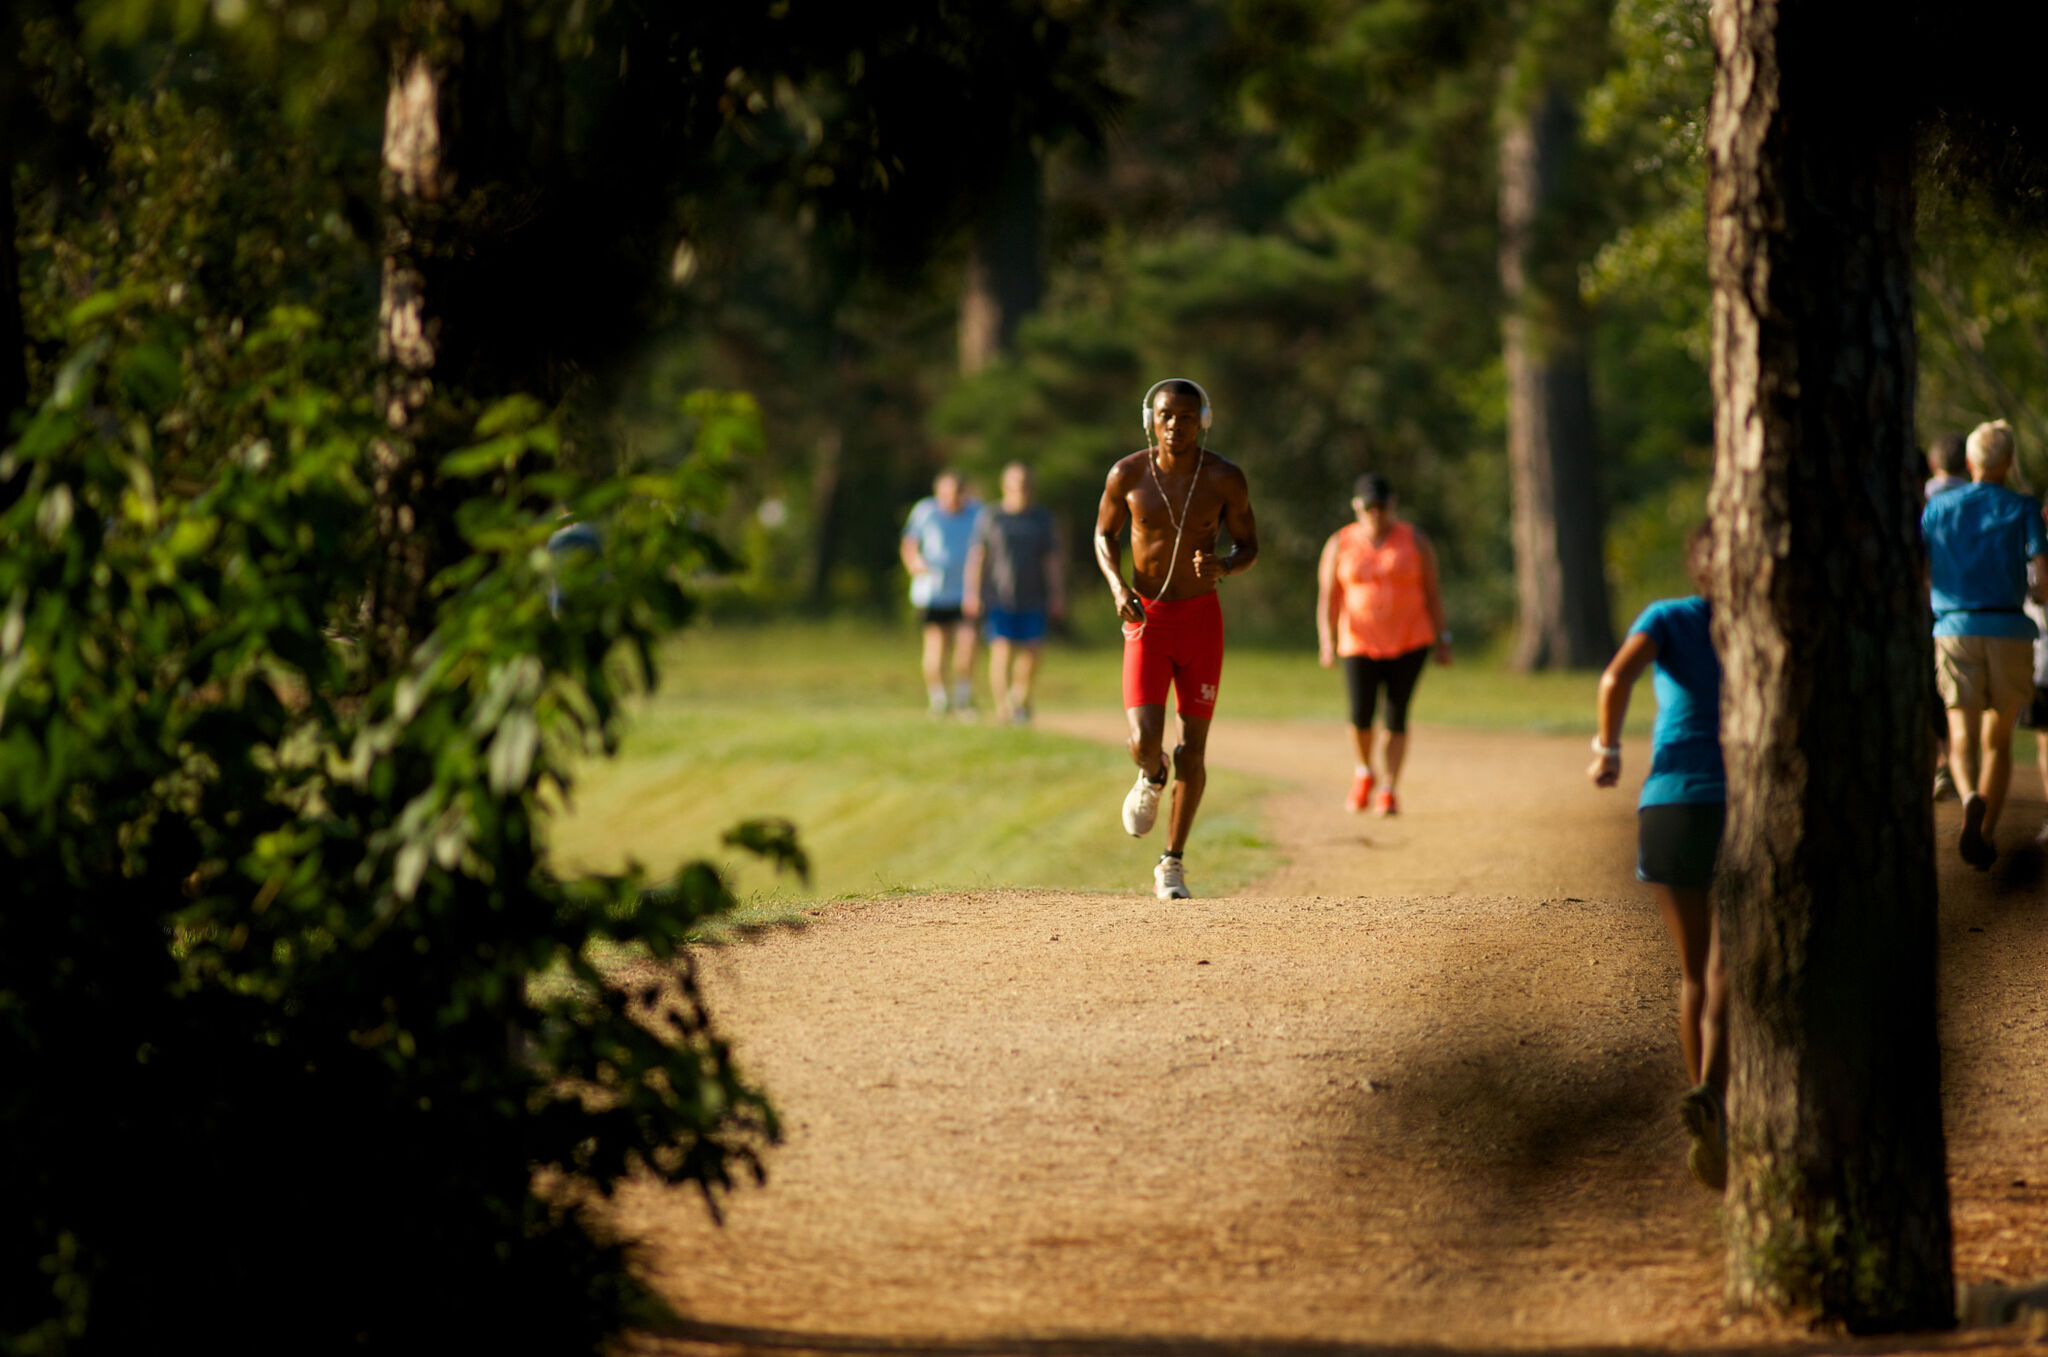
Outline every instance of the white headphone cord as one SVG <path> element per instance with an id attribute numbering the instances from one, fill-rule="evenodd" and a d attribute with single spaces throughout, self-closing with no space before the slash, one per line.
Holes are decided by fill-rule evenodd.
<path id="1" fill-rule="evenodd" d="M 1199 474 L 1206 457 L 1205 445 L 1198 442 L 1198 461 L 1191 478 L 1180 516 L 1176 519 L 1156 468 L 1156 445 L 1148 451 L 1148 469 L 1165 503 L 1168 514 L 1176 529 L 1174 543 L 1169 559 L 1169 567 L 1160 589 L 1152 601 L 1161 601 L 1170 585 Z M 1146 620 L 1135 623 L 1124 621 L 1121 628 L 1128 642 L 1141 639 L 1147 624 Z M 1134 580 L 1131 591 L 1143 601 L 1143 595 L 1136 589 Z"/>

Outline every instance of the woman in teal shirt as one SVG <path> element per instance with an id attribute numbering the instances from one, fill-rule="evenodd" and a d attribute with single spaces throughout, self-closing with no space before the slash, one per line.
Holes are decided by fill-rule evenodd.
<path id="1" fill-rule="evenodd" d="M 1645 669 L 1653 667 L 1658 713 L 1653 730 L 1651 764 L 1639 801 L 1639 879 L 1649 883 L 1680 960 L 1679 1033 L 1691 1087 L 1680 1102 L 1681 1118 L 1694 1139 L 1687 1162 L 1698 1181 L 1717 1192 L 1725 1186 L 1726 982 L 1710 889 L 1725 816 L 1726 786 L 1719 737 L 1720 666 L 1712 644 L 1710 606 L 1702 596 L 1653 602 L 1640 616 L 1600 679 L 1591 778 L 1598 787 L 1614 787 L 1621 771 L 1620 733 L 1633 687 Z M 1703 526 L 1689 542 L 1688 572 L 1703 591 L 1711 536 Z"/>

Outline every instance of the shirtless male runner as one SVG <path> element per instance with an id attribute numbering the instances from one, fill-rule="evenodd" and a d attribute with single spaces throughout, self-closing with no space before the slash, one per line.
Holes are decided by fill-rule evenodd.
<path id="1" fill-rule="evenodd" d="M 1216 581 L 1251 568 L 1258 555 L 1256 526 L 1243 471 L 1203 446 L 1212 415 L 1206 393 L 1193 381 L 1170 379 L 1154 385 L 1141 409 L 1150 447 L 1119 459 L 1108 475 L 1094 534 L 1097 562 L 1112 591 L 1126 636 L 1122 684 L 1129 725 L 1129 749 L 1140 773 L 1122 808 L 1126 831 L 1140 838 L 1152 829 L 1169 771 L 1174 779 L 1167 848 L 1154 869 L 1155 893 L 1161 899 L 1188 899 L 1182 855 L 1206 785 L 1205 750 L 1221 676 L 1224 634 Z M 1179 736 L 1170 761 L 1163 746 L 1168 687 L 1176 691 Z M 1121 537 L 1130 525 L 1134 576 L 1128 585 L 1122 575 Z M 1218 529 L 1227 532 L 1233 545 L 1228 555 L 1217 556 Z"/>

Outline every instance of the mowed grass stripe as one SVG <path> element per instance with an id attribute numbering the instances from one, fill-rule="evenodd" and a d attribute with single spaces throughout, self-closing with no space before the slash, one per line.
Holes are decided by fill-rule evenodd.
<path id="1" fill-rule="evenodd" d="M 645 705 L 617 760 L 586 766 L 571 813 L 554 823 L 551 852 L 562 870 L 612 870 L 636 859 L 659 877 L 691 858 L 708 857 L 726 867 L 749 911 L 782 912 L 803 900 L 918 890 L 1011 886 L 1127 892 L 1147 888 L 1163 829 L 1141 843 L 1122 833 L 1117 814 L 1131 775 L 1121 750 L 1050 733 L 929 720 L 919 711 L 718 699 L 665 692 Z M 1229 773 L 1213 779 L 1190 853 L 1196 881 L 1210 894 L 1239 888 L 1279 865 L 1259 809 L 1271 787 L 1256 779 Z M 780 815 L 796 822 L 815 869 L 810 891 L 719 845 L 720 835 L 740 818 Z"/>

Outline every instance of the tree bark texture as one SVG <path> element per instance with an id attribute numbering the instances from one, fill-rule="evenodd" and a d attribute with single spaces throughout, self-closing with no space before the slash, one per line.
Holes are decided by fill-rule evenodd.
<path id="1" fill-rule="evenodd" d="M 558 138 L 559 99 L 541 64 L 522 57 L 516 25 L 464 17 L 439 0 L 421 0 L 408 9 L 390 50 L 382 169 L 383 251 L 378 339 L 379 401 L 390 436 L 373 449 L 373 481 L 384 559 L 370 608 L 374 646 L 386 662 L 396 662 L 431 628 L 433 604 L 426 585 L 460 550 L 452 500 L 435 482 L 442 457 L 467 443 L 481 402 L 519 391 L 549 400 L 561 391 L 553 345 L 572 329 L 542 280 L 571 271 L 574 263 L 551 233 L 548 187 Z"/>
<path id="2" fill-rule="evenodd" d="M 387 664 L 396 664 L 430 627 L 426 584 L 449 546 L 439 538 L 447 525 L 432 510 L 432 403 L 443 325 L 429 281 L 437 245 L 445 249 L 445 220 L 455 197 L 453 177 L 442 155 L 450 56 L 427 41 L 402 42 L 394 51 L 387 97 L 383 153 L 384 242 L 378 327 L 379 401 L 391 438 L 378 440 L 372 450 L 376 522 L 383 553 L 371 609 L 372 645 Z"/>
<path id="3" fill-rule="evenodd" d="M 1716 466 L 1713 486 L 1715 635 L 1725 672 L 1722 719 L 1730 798 L 1717 895 L 1730 978 L 1730 1179 L 1726 1202 L 1728 1300 L 1733 1306 L 1793 1312 L 1867 1332 L 1949 1325 L 1953 1298 L 1935 1005 L 1936 907 L 1931 816 L 1930 619 L 1917 529 L 1920 473 L 1913 439 L 1912 134 L 1898 91 L 1912 84 L 1895 36 L 1908 30 L 1898 6 L 1837 0 L 1715 0 L 1710 16 L 1719 59 L 1710 120 L 1709 242 L 1713 289 Z"/>
<path id="4" fill-rule="evenodd" d="M 1513 664 L 1520 670 L 1604 665 L 1614 646 L 1603 554 L 1604 525 L 1599 491 L 1587 354 L 1588 319 L 1580 299 L 1576 252 L 1570 248 L 1568 178 L 1578 138 L 1576 115 L 1564 91 L 1552 86 L 1508 117 L 1500 143 L 1500 273 L 1503 290 L 1503 351 L 1507 388 L 1513 530 L 1519 621 Z"/>
<path id="5" fill-rule="evenodd" d="M 1027 144 L 1011 149 L 997 175 L 989 201 L 982 207 L 971 239 L 959 314 L 958 355 L 961 374 L 972 376 L 1011 351 L 1018 323 L 1040 305 L 1043 288 L 1040 254 L 1044 206 L 1043 173 L 1039 157 Z"/>

